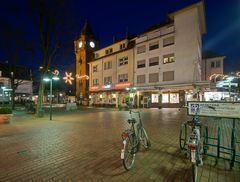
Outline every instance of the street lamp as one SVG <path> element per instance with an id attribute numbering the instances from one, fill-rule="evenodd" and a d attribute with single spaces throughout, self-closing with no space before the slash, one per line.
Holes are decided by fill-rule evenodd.
<path id="1" fill-rule="evenodd" d="M 45 77 L 42 79 L 46 82 L 50 82 L 50 120 L 52 120 L 52 80 L 56 81 L 59 80 L 59 77 L 55 75 L 51 75 L 50 77 Z"/>

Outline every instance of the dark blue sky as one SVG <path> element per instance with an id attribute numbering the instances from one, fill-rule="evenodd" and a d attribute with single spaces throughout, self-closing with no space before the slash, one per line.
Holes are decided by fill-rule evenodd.
<path id="1" fill-rule="evenodd" d="M 119 38 L 124 37 L 127 26 L 129 34 L 138 34 L 148 27 L 165 20 L 167 13 L 180 9 L 198 1 L 196 0 L 159 0 L 139 1 L 140 0 L 103 1 L 97 0 L 85 1 L 70 0 L 65 2 L 64 7 L 56 5 L 56 9 L 60 9 L 65 20 L 61 35 L 62 49 L 55 63 L 63 70 L 71 63 L 74 63 L 75 60 L 73 48 L 73 40 L 79 33 L 86 19 L 89 21 L 93 31 L 100 40 L 100 45 L 104 46 L 111 43 L 113 35 Z M 205 5 L 207 29 L 207 33 L 203 37 L 203 49 L 210 50 L 218 54 L 226 56 L 225 67 L 225 72 L 233 71 L 237 69 L 240 70 L 240 0 L 233 0 L 229 1 L 225 0 L 216 1 L 210 0 L 205 0 Z M 28 44 L 33 45 L 34 51 L 21 50 L 15 53 L 17 49 L 13 48 L 11 55 L 16 54 L 20 59 L 19 64 L 25 65 L 36 68 L 40 65 L 36 63 L 42 60 L 42 54 L 39 43 L 39 33 L 36 24 L 37 20 L 34 11 L 30 8 L 27 0 L 14 0 L 10 1 L 1 2 L 0 15 L 1 28 L 0 33 L 0 60 L 5 61 L 11 59 L 7 53 L 6 53 L 13 44 L 16 48 L 18 44 L 15 40 L 21 37 L 24 41 L 26 47 L 20 46 L 28 50 Z M 3 31 L 1 27 L 9 27 L 16 32 Z"/>

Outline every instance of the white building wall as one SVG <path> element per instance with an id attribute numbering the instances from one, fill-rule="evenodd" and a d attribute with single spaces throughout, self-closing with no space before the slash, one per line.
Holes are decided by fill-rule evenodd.
<path id="1" fill-rule="evenodd" d="M 195 81 L 200 81 L 201 77 L 200 63 L 201 59 L 201 34 L 200 32 L 198 12 L 197 8 L 194 8 L 175 15 L 174 20 L 174 25 L 170 25 L 145 34 L 140 36 L 136 41 L 136 45 L 134 50 L 135 54 L 134 69 L 134 84 L 138 86 L 148 86 L 169 84 L 184 83 L 191 83 Z M 163 81 L 163 72 L 167 71 L 174 71 L 174 81 Z M 175 58 L 175 62 L 166 64 L 163 64 L 163 56 L 174 53 Z M 159 83 L 149 83 L 149 74 L 157 72 L 159 73 Z M 163 47 L 163 39 L 174 36 L 174 44 L 169 46 Z M 149 58 L 155 57 L 159 56 L 159 65 L 155 66 L 149 67 Z M 146 82 L 145 84 L 137 84 L 137 75 L 142 75 L 145 74 Z M 149 51 L 149 43 L 159 41 L 159 48 L 154 50 Z M 146 59 L 146 68 L 137 68 L 137 61 Z M 146 45 L 146 53 L 137 54 L 137 47 L 142 45 Z"/>

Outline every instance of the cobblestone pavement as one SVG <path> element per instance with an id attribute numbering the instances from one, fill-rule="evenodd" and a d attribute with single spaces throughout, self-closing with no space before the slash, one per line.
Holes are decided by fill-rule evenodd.
<path id="1" fill-rule="evenodd" d="M 0 125 L 0 181 L 84 181 L 88 182 L 95 181 L 99 182 L 112 181 L 132 181 L 136 182 L 153 181 L 157 182 L 166 181 L 190 181 L 191 173 L 191 165 L 186 156 L 179 148 L 179 124 L 187 118 L 185 112 L 180 112 L 176 109 L 147 109 L 142 111 L 142 115 L 146 130 L 152 142 L 152 148 L 146 152 L 143 148 L 136 156 L 135 166 L 131 171 L 126 172 L 123 167 L 120 159 L 121 137 L 122 131 L 128 127 L 127 119 L 128 115 L 128 111 L 117 111 L 106 109 L 85 109 L 75 112 L 66 113 L 59 111 L 53 115 L 53 121 L 49 121 L 47 116 L 38 120 L 34 116 L 16 115 L 11 124 Z M 240 181 L 240 167 L 237 163 L 232 170 L 229 170 L 229 162 L 224 160 L 219 160 L 216 165 L 215 159 L 211 157 L 204 157 L 204 166 L 199 169 L 200 181 L 227 181 Z M 223 122 L 219 121 L 218 123 L 228 129 L 229 122 Z M 210 125 L 216 121 L 211 121 L 206 124 Z M 226 133 L 224 141 L 228 142 Z"/>

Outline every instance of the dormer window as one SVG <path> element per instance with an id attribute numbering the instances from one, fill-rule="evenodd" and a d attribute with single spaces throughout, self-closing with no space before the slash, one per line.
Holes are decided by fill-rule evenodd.
<path id="1" fill-rule="evenodd" d="M 97 53 L 95 53 L 95 59 L 99 58 L 99 54 Z"/>
<path id="2" fill-rule="evenodd" d="M 126 48 L 126 44 L 125 43 L 121 43 L 123 44 L 120 44 L 120 50 L 125 49 Z"/>
<path id="3" fill-rule="evenodd" d="M 112 53 L 113 49 L 112 51 L 112 48 L 108 48 L 110 49 L 105 50 L 105 54 L 107 55 Z"/>

